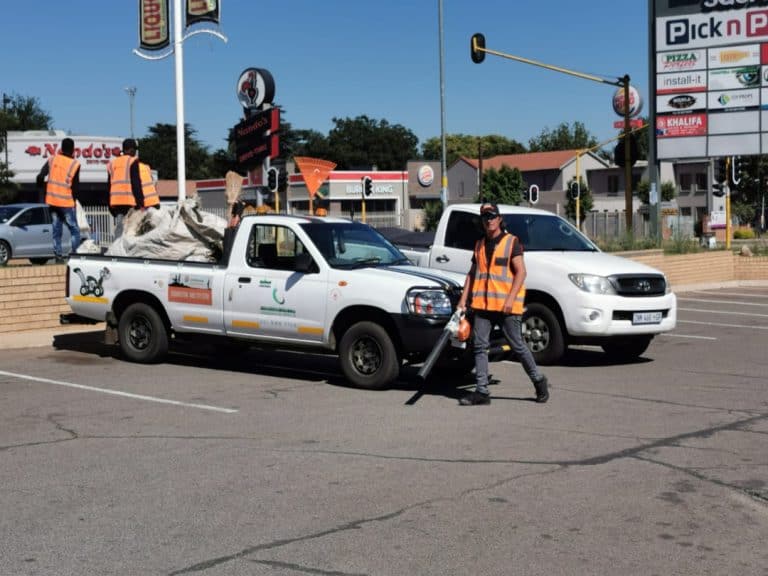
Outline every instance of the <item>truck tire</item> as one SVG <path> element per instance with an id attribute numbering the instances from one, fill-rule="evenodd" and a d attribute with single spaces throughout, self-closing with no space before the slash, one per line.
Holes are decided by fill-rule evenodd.
<path id="1" fill-rule="evenodd" d="M 546 365 L 555 363 L 563 356 L 565 349 L 563 330 L 555 314 L 544 304 L 537 302 L 529 303 L 523 317 L 523 337 L 526 344 L 530 349 L 537 364 Z"/>
<path id="2" fill-rule="evenodd" d="M 641 356 L 647 349 L 653 337 L 648 335 L 641 336 L 617 338 L 604 342 L 601 346 L 606 354 L 610 356 L 612 360 L 625 361 L 629 361 L 634 360 Z"/>
<path id="3" fill-rule="evenodd" d="M 351 326 L 342 336 L 339 346 L 339 353 L 341 368 L 348 381 L 356 387 L 372 390 L 380 390 L 385 388 L 398 377 L 400 368 L 400 359 L 390 336 L 382 326 L 374 322 L 368 321 L 361 321 Z"/>
<path id="4" fill-rule="evenodd" d="M 139 302 L 129 305 L 120 317 L 118 327 L 119 342 L 121 350 L 126 359 L 140 363 L 151 363 L 161 361 L 168 351 L 168 333 L 162 318 L 155 308 L 147 304 Z"/>

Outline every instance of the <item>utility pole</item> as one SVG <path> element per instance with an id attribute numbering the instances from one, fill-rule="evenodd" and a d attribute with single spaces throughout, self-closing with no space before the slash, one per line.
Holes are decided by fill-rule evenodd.
<path id="1" fill-rule="evenodd" d="M 443 211 L 448 203 L 448 184 L 446 152 L 446 122 L 445 99 L 444 43 L 443 24 L 443 4 L 442 0 L 438 0 L 439 32 L 439 45 L 440 90 L 441 126 L 441 200 Z"/>
<path id="2" fill-rule="evenodd" d="M 11 101 L 10 97 L 3 92 L 2 98 L 3 114 L 3 146 L 5 154 L 5 171 L 6 177 L 9 170 L 8 161 L 8 129 L 7 106 Z"/>

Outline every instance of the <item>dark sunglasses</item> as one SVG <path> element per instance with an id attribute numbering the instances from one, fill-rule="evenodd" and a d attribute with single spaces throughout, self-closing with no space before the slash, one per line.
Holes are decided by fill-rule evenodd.
<path id="1" fill-rule="evenodd" d="M 484 221 L 489 221 L 494 219 L 498 217 L 499 215 L 498 213 L 494 212 L 486 211 L 481 214 L 481 219 Z"/>

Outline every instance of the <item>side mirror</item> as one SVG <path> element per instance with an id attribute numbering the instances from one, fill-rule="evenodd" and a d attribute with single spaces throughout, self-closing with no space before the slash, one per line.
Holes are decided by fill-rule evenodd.
<path id="1" fill-rule="evenodd" d="M 295 260 L 295 271 L 306 274 L 318 272 L 311 255 L 307 252 L 303 252 L 296 255 Z"/>

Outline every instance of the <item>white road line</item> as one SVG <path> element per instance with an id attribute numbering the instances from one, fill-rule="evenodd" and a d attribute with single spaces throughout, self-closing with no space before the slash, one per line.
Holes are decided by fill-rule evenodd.
<path id="1" fill-rule="evenodd" d="M 61 381 L 4 371 L 0 371 L 0 375 L 10 376 L 21 379 L 57 385 L 95 392 L 114 395 L 128 398 L 187 407 L 226 413 L 237 413 L 239 410 L 219 407 L 201 404 L 188 403 L 149 396 L 136 394 L 114 390 L 100 388 L 84 385 Z"/>
<path id="2" fill-rule="evenodd" d="M 679 308 L 678 307 L 678 311 L 683 311 L 700 312 L 712 314 L 721 314 L 738 315 L 742 315 L 752 317 L 767 317 L 768 319 L 768 314 L 763 314 L 742 312 L 738 312 L 715 310 L 697 309 Z"/>
<path id="3" fill-rule="evenodd" d="M 743 325 L 729 324 L 719 323 L 705 322 L 686 320 L 682 320 L 678 319 L 677 323 L 697 324 L 702 325 L 724 327 L 744 328 L 762 330 L 768 330 L 768 326 L 755 326 Z"/>
<path id="4" fill-rule="evenodd" d="M 706 299 L 699 299 L 679 297 L 676 299 L 679 301 L 703 302 L 706 303 L 727 304 L 731 304 L 747 306 L 755 306 L 768 307 L 768 303 L 751 303 L 735 301 L 714 300 Z"/>
<path id="5" fill-rule="evenodd" d="M 685 294 L 696 293 L 706 294 L 712 296 L 734 296 L 738 297 L 761 298 L 768 298 L 768 294 L 737 293 L 719 292 L 697 291 L 690 291 Z"/>
<path id="6" fill-rule="evenodd" d="M 712 337 L 692 335 L 688 335 L 669 333 L 663 333 L 658 336 L 664 336 L 682 338 L 698 339 L 707 340 L 717 340 L 717 337 Z"/>

